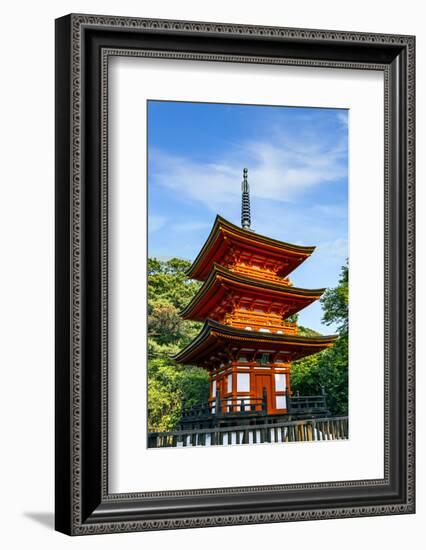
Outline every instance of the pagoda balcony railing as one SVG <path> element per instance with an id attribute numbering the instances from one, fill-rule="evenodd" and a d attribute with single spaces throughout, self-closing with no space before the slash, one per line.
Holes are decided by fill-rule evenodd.
<path id="1" fill-rule="evenodd" d="M 235 417 L 235 418 L 267 416 L 267 396 L 265 389 L 262 397 L 229 397 L 221 398 L 217 390 L 216 400 L 189 407 L 182 406 L 181 421 L 181 425 L 214 419 Z M 288 392 L 284 393 L 287 408 L 285 414 L 291 417 L 308 417 L 312 415 L 321 415 L 326 417 L 330 414 L 327 407 L 325 390 L 323 387 L 320 395 L 300 396 L 298 392 L 295 396 Z"/>
<path id="2" fill-rule="evenodd" d="M 181 416 L 181 424 L 190 423 L 206 420 L 210 418 L 226 417 L 228 418 L 234 416 L 242 417 L 247 416 L 263 416 L 267 414 L 267 406 L 266 395 L 260 398 L 252 397 L 236 397 L 238 398 L 226 397 L 221 399 L 217 396 L 215 400 L 198 405 L 187 407 L 183 406 Z"/>
<path id="3" fill-rule="evenodd" d="M 326 400 L 326 396 L 324 390 L 321 395 L 307 396 L 301 396 L 298 394 L 292 396 L 288 396 L 287 401 L 288 405 L 288 414 L 292 415 L 315 414 L 321 413 L 326 415 L 328 412 Z"/>
<path id="4" fill-rule="evenodd" d="M 277 315 L 275 316 L 254 312 L 247 313 L 240 310 L 239 311 L 226 315 L 224 319 L 225 324 L 238 328 L 244 328 L 249 327 L 255 330 L 265 329 L 273 333 L 282 332 L 283 334 L 298 335 L 298 330 L 297 323 L 288 321 L 284 321 Z"/>
<path id="5" fill-rule="evenodd" d="M 275 273 L 271 271 L 263 270 L 240 264 L 236 264 L 231 267 L 232 271 L 233 271 L 256 278 L 263 280 L 266 280 L 283 284 L 283 286 L 292 286 L 290 280 L 279 276 Z"/>

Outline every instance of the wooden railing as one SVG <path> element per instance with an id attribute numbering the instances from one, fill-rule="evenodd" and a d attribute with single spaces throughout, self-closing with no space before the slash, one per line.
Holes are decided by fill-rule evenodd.
<path id="1" fill-rule="evenodd" d="M 189 407 L 182 407 L 181 423 L 195 422 L 207 419 L 211 417 L 219 417 L 236 415 L 244 417 L 255 414 L 256 416 L 265 415 L 267 410 L 266 397 L 266 393 L 262 398 L 248 397 L 250 396 L 234 398 L 230 397 L 221 399 L 217 396 L 216 400 L 211 402 Z"/>
<path id="2" fill-rule="evenodd" d="M 253 330 L 260 331 L 260 329 L 267 329 L 269 332 L 274 333 L 281 332 L 282 334 L 293 335 L 298 335 L 298 328 L 297 323 L 283 320 L 281 316 L 277 314 L 270 314 L 238 309 L 225 315 L 223 323 L 238 328 L 245 328 L 248 326 Z"/>
<path id="3" fill-rule="evenodd" d="M 231 266 L 230 267 L 231 270 L 252 277 L 273 282 L 280 283 L 284 286 L 293 286 L 288 278 L 280 277 L 275 272 L 255 268 L 238 263 Z"/>
<path id="4" fill-rule="evenodd" d="M 309 441 L 348 440 L 348 417 L 329 417 L 276 423 L 269 423 L 261 425 L 250 426 L 246 425 L 229 427 L 171 431 L 167 432 L 154 432 L 148 433 L 148 448 L 154 448 L 175 447 L 229 445 L 235 444 L 280 443 Z"/>
<path id="5" fill-rule="evenodd" d="M 327 410 L 326 397 L 325 392 L 320 395 L 312 396 L 301 396 L 297 394 L 292 396 L 288 396 L 288 413 L 293 415 L 322 413 L 326 414 Z"/>
<path id="6" fill-rule="evenodd" d="M 216 399 L 210 402 L 188 407 L 183 406 L 181 420 L 182 425 L 215 418 L 215 419 L 227 417 L 265 416 L 267 413 L 267 399 L 266 390 L 264 390 L 263 397 L 259 398 L 255 397 L 238 397 L 234 398 L 230 397 L 220 398 L 219 391 L 216 392 Z M 286 413 L 293 417 L 297 416 L 316 415 L 327 416 L 329 413 L 326 402 L 326 396 L 324 392 L 320 395 L 310 396 L 291 395 L 285 392 L 287 406 Z"/>

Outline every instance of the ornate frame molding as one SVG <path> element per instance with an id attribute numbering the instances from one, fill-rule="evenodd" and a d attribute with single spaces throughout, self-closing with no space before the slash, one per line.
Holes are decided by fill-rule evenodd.
<path id="1" fill-rule="evenodd" d="M 57 203 L 57 354 L 56 365 L 57 387 L 57 529 L 73 535 L 166 529 L 410 513 L 414 512 L 414 190 L 415 77 L 414 37 L 315 30 L 84 15 L 71 15 L 57 20 L 57 166 L 56 181 Z M 147 493 L 109 494 L 107 468 L 108 340 L 108 219 L 107 212 L 108 190 L 108 61 L 111 56 L 122 56 L 310 66 L 384 71 L 385 81 L 385 356 L 385 475 L 383 480 L 345 481 L 341 482 Z M 304 494 L 308 490 L 342 491 L 392 487 L 392 496 L 383 497 L 382 504 L 314 506 L 306 500 L 306 510 L 291 509 L 286 505 L 273 511 L 259 504 L 257 511 L 241 512 L 237 505 L 229 514 L 191 513 L 172 518 L 170 514 L 153 518 L 141 503 L 163 497 L 211 498 L 254 494 Z M 214 37 L 218 43 L 230 38 L 240 45 L 260 40 L 262 45 L 299 44 L 301 49 L 323 44 L 324 58 L 197 51 L 120 46 L 120 36 L 150 38 L 166 35 L 170 40 L 197 37 L 200 45 L 205 37 Z M 95 231 L 91 220 L 97 219 L 100 242 L 98 262 L 99 354 L 98 385 L 87 387 L 87 349 L 92 343 L 85 330 L 87 310 L 88 272 L 90 261 L 88 232 Z M 86 211 L 88 187 L 87 151 L 90 146 L 87 135 L 88 119 L 95 100 L 90 98 L 92 82 L 86 71 L 97 62 L 100 91 L 100 116 L 94 128 L 100 135 L 99 160 L 99 185 L 99 213 L 90 217 Z M 84 431 L 88 413 L 84 403 L 97 388 L 101 395 L 95 421 L 99 446 L 88 466 L 86 456 L 91 454 Z M 405 389 L 404 402 L 398 405 L 407 411 L 395 433 L 396 419 L 392 418 L 397 380 Z M 405 451 L 398 460 L 406 465 L 399 473 L 396 487 L 392 437 L 403 443 Z M 377 57 L 358 59 L 360 45 L 369 45 Z M 96 42 L 99 31 L 111 31 L 116 39 Z M 396 308 L 400 319 L 395 326 L 391 313 Z M 397 128 L 395 109 L 404 120 Z M 400 361 L 397 370 L 391 368 L 392 361 Z M 97 479 L 88 483 L 88 471 Z M 399 338 L 398 345 L 391 343 L 396 334 Z M 394 302 L 397 287 L 399 303 Z M 66 390 L 70 399 L 63 399 Z M 69 222 L 61 221 L 64 215 Z"/>

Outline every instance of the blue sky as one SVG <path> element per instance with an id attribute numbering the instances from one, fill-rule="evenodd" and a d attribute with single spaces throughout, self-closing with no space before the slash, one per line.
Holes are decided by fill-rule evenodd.
<path id="1" fill-rule="evenodd" d="M 317 247 L 312 256 L 289 276 L 295 286 L 310 288 L 332 287 L 337 284 L 341 268 L 348 256 L 348 110 L 338 109 L 148 101 L 148 253 L 150 257 L 168 258 L 173 256 L 193 260 L 206 240 L 217 213 L 240 226 L 241 191 L 242 169 L 247 166 L 250 187 L 252 227 L 256 232 L 287 242 Z M 334 329 L 321 323 L 322 313 L 320 304 L 316 303 L 300 311 L 299 322 L 322 333 L 332 333 Z"/>

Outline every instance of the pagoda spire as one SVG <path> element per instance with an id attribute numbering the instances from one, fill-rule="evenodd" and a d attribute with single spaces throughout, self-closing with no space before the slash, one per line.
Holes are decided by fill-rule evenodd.
<path id="1" fill-rule="evenodd" d="M 248 169 L 244 167 L 243 171 L 242 192 L 242 201 L 241 220 L 241 224 L 242 228 L 247 230 L 251 230 L 250 204 L 250 199 L 249 186 L 247 178 L 248 173 Z"/>

